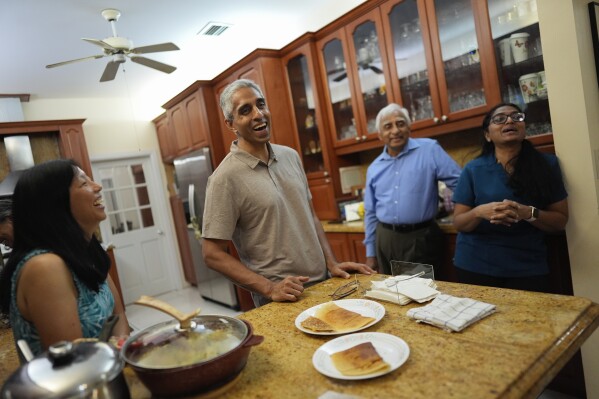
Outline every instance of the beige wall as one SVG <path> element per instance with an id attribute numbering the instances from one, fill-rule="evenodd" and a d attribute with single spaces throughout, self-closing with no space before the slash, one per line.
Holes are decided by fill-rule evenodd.
<path id="1" fill-rule="evenodd" d="M 135 152 L 141 150 L 158 150 L 158 144 L 155 129 L 151 120 L 142 121 L 137 117 L 129 99 L 88 99 L 49 99 L 33 100 L 27 103 L 23 103 L 23 113 L 26 121 L 39 120 L 68 119 L 86 119 L 83 126 L 86 141 L 90 157 L 111 154 L 118 152 Z"/>
<path id="2" fill-rule="evenodd" d="M 590 0 L 539 0 L 538 5 L 540 26 L 556 152 L 561 161 L 569 195 L 570 218 L 567 227 L 567 235 L 574 290 L 575 295 L 585 297 L 599 303 L 599 261 L 599 183 L 595 174 L 592 154 L 599 149 L 599 89 L 596 76 L 587 5 Z M 599 398 L 599 332 L 596 331 L 583 346 L 582 351 L 588 398 Z"/>

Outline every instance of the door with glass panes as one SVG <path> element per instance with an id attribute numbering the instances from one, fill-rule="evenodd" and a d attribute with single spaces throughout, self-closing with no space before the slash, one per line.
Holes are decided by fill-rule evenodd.
<path id="1" fill-rule="evenodd" d="M 100 224 L 103 243 L 114 245 L 114 253 L 125 304 L 131 303 L 142 295 L 158 295 L 175 289 L 176 282 L 174 276 L 179 276 L 172 258 L 173 249 L 164 228 L 166 224 L 164 213 L 156 205 L 160 203 L 157 188 L 160 183 L 150 165 L 150 156 L 140 158 L 124 159 L 92 162 L 94 180 L 103 186 L 102 192 L 107 219 Z"/>

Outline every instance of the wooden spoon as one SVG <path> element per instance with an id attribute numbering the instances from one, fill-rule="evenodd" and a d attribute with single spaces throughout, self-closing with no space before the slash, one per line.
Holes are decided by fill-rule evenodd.
<path id="1" fill-rule="evenodd" d="M 159 310 L 172 316 L 180 322 L 180 329 L 189 329 L 191 326 L 191 319 L 200 313 L 201 308 L 196 309 L 196 310 L 186 314 L 180 311 L 174 307 L 167 303 L 155 298 L 147 296 L 142 296 L 138 299 L 134 303 L 139 305 L 146 306 Z"/>

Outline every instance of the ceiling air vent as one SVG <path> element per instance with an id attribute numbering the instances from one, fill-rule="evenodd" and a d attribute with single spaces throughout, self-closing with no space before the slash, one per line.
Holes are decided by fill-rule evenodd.
<path id="1" fill-rule="evenodd" d="M 213 36 L 218 36 L 222 34 L 230 27 L 231 27 L 231 24 L 222 23 L 216 22 L 210 22 L 204 26 L 198 33 L 198 35 Z"/>

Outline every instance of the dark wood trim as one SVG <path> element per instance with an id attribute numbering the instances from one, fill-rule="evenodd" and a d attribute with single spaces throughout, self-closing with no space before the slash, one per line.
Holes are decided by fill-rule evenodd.
<path id="1" fill-rule="evenodd" d="M 210 86 L 212 83 L 209 81 L 196 81 L 190 85 L 174 97 L 164 104 L 163 103 L 162 108 L 167 110 L 177 104 L 196 91 L 203 85 Z"/>
<path id="2" fill-rule="evenodd" d="M 29 102 L 30 98 L 30 94 L 0 94 L 0 98 L 13 98 L 18 97 L 20 100 L 20 102 Z"/>
<path id="3" fill-rule="evenodd" d="M 86 119 L 72 119 L 70 120 L 48 120 L 34 121 L 12 122 L 0 122 L 0 135 L 4 135 L 14 133 L 46 133 L 52 131 L 60 131 L 61 126 L 72 125 L 82 125 Z"/>

